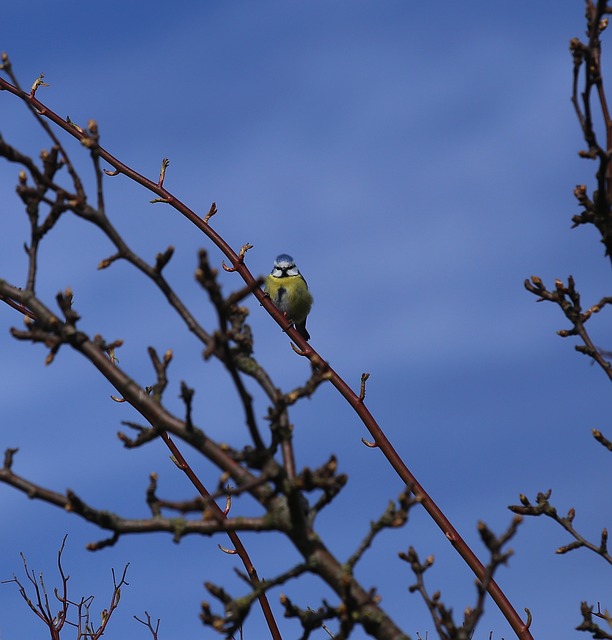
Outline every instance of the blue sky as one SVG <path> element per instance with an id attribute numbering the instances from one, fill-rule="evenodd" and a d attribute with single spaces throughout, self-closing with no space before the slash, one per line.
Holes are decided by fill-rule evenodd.
<path id="1" fill-rule="evenodd" d="M 570 217 L 578 210 L 571 191 L 577 183 L 593 184 L 594 166 L 576 156 L 583 143 L 570 105 L 571 61 L 567 42 L 584 31 L 582 2 L 468 3 L 187 1 L 175 6 L 138 0 L 130 3 L 27 2 L 3 8 L 2 51 L 7 51 L 25 87 L 42 71 L 49 85 L 38 97 L 80 125 L 95 117 L 106 149 L 144 174 L 156 178 L 163 156 L 171 159 L 165 186 L 199 213 L 216 201 L 219 211 L 212 224 L 234 248 L 253 243 L 247 262 L 254 274 L 268 273 L 278 252 L 293 254 L 316 297 L 309 323 L 313 346 L 357 389 L 362 371 L 371 372 L 366 402 L 410 468 L 480 555 L 478 519 L 501 531 L 512 518 L 505 506 L 550 487 L 559 509 L 577 508 L 576 526 L 595 541 L 607 520 L 609 460 L 589 434 L 594 427 L 610 436 L 608 386 L 603 374 L 553 333 L 566 325 L 557 308 L 536 303 L 521 283 L 534 272 L 547 282 L 573 274 L 587 305 L 609 293 L 609 266 L 593 229 L 570 230 Z M 150 471 L 160 473 L 160 494 L 178 499 L 194 494 L 159 444 L 127 453 L 114 437 L 122 419 L 137 419 L 133 411 L 108 399 L 113 390 L 80 356 L 63 349 L 52 367 L 45 368 L 43 348 L 14 342 L 7 331 L 22 320 L 7 307 L 0 312 L 3 394 L 2 447 L 20 446 L 14 470 L 61 492 L 70 487 L 95 506 L 146 518 L 144 493 Z M 83 547 L 104 535 L 74 518 L 0 486 L 2 513 L 0 579 L 21 571 L 19 551 L 53 584 L 55 555 L 64 533 L 70 533 L 64 561 L 75 597 L 95 593 L 101 610 L 110 596 L 111 570 L 130 562 L 128 582 L 111 634 L 147 638 L 132 617 L 146 611 L 162 619 L 161 638 L 212 636 L 196 619 L 205 579 L 242 591 L 230 573 L 233 560 L 217 551 L 217 539 L 124 538 L 110 550 L 91 555 Z M 175 350 L 168 404 L 177 411 L 180 379 L 196 387 L 196 421 L 213 436 L 237 444 L 245 441 L 242 420 L 220 366 L 202 361 L 199 349 L 148 284 L 120 264 L 98 273 L 97 262 L 113 253 L 108 243 L 80 220 L 65 219 L 43 245 L 39 291 L 52 305 L 55 292 L 72 286 L 84 331 L 126 340 L 119 355 L 121 366 L 145 386 L 152 378 L 145 347 Z M 335 452 L 350 481 L 334 509 L 320 515 L 321 533 L 339 557 L 347 557 L 401 485 L 378 453 L 362 446 L 363 427 L 330 386 L 293 410 L 299 465 L 317 466 Z M 609 605 L 609 569 L 585 551 L 557 558 L 554 549 L 570 540 L 550 522 L 527 520 L 512 545 L 517 554 L 497 578 L 518 610 L 532 609 L 534 637 L 572 637 L 582 599 Z M 365 586 L 378 586 L 389 614 L 411 635 L 434 633 L 423 604 L 406 590 L 414 579 L 395 555 L 410 545 L 437 558 L 427 583 L 459 612 L 474 602 L 473 577 L 425 515 L 414 511 L 406 529 L 382 534 L 358 573 Z M 149 204 L 150 195 L 121 177 L 105 181 L 108 213 L 132 246 L 150 260 L 171 243 L 177 251 L 166 273 L 209 327 L 215 321 L 193 279 L 197 248 L 204 246 L 217 266 L 223 256 L 171 208 Z M 15 167 L 0 163 L 0 276 L 21 285 L 25 280 L 26 218 L 14 193 Z M 257 357 L 279 385 L 291 388 L 309 375 L 306 362 L 292 354 L 287 340 L 254 300 L 249 303 Z M 0 131 L 7 141 L 35 155 L 48 144 L 23 107 L 9 95 L 0 95 Z M 14 640 L 36 632 L 38 624 L 11 585 L 0 587 L 0 640 Z M 268 577 L 285 568 L 296 555 L 280 538 L 244 536 L 261 576 Z M 283 591 L 303 606 L 316 607 L 324 594 L 318 582 L 289 583 Z M 476 637 L 512 637 L 491 602 Z M 91 187 L 89 165 L 78 144 L 63 139 Z M 594 319 L 592 330 L 597 344 L 610 348 L 605 316 Z M 245 629 L 245 637 L 264 637 L 258 613 Z M 217 474 L 203 461 L 196 463 L 205 481 L 213 484 Z M 284 637 L 297 637 L 296 627 L 278 615 Z M 241 286 L 234 275 L 222 274 L 225 292 Z M 258 416 L 266 414 L 266 402 L 257 396 Z"/>

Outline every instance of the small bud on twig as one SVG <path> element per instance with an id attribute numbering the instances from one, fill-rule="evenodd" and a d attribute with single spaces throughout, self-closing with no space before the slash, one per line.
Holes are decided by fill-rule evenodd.
<path id="1" fill-rule="evenodd" d="M 49 86 L 49 84 L 44 82 L 43 79 L 46 75 L 42 72 L 34 82 L 31 88 L 30 97 L 34 97 L 37 90 L 40 86 L 47 87 Z"/>
<path id="2" fill-rule="evenodd" d="M 370 376 L 370 374 L 368 373 L 362 373 L 359 399 L 362 403 L 364 401 L 366 393 L 366 382 Z"/>
<path id="3" fill-rule="evenodd" d="M 203 222 L 207 224 L 209 223 L 210 218 L 216 214 L 218 210 L 215 202 L 213 202 L 210 207 L 209 211 L 203 219 Z"/>
<path id="4" fill-rule="evenodd" d="M 158 184 L 159 187 L 163 187 L 163 183 L 165 178 L 167 168 L 168 168 L 170 162 L 168 158 L 163 158 L 162 160 L 162 164 L 159 177 Z"/>

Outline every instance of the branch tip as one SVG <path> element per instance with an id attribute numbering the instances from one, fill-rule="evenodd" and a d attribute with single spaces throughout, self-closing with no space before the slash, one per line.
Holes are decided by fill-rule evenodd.
<path id="1" fill-rule="evenodd" d="M 36 79 L 32 85 L 30 93 L 30 97 L 33 98 L 35 95 L 38 88 L 42 86 L 45 87 L 51 86 L 49 84 L 44 82 L 43 79 L 45 76 L 45 74 L 41 72 L 37 79 Z"/>
<path id="2" fill-rule="evenodd" d="M 211 218 L 218 212 L 217 207 L 215 202 L 213 202 L 210 207 L 209 211 L 203 219 L 204 224 L 208 224 L 210 219 Z"/>
<path id="3" fill-rule="evenodd" d="M 158 181 L 158 185 L 160 188 L 163 187 L 164 179 L 165 179 L 166 171 L 170 163 L 169 159 L 167 158 L 163 158 Z"/>
<path id="4" fill-rule="evenodd" d="M 247 243 L 242 246 L 236 259 L 235 263 L 232 267 L 228 267 L 223 261 L 222 264 L 222 268 L 227 272 L 233 272 L 237 271 L 238 267 L 244 263 L 244 257 L 248 250 L 252 249 L 254 245 Z"/>
<path id="5" fill-rule="evenodd" d="M 5 450 L 4 463 L 4 469 L 9 471 L 11 470 L 15 454 L 20 450 L 17 448 L 8 448 Z"/>
<path id="6" fill-rule="evenodd" d="M 359 401 L 362 402 L 364 401 L 366 393 L 366 382 L 370 376 L 370 375 L 371 374 L 363 372 L 361 376 L 360 391 L 359 397 Z"/>
<path id="7" fill-rule="evenodd" d="M 220 544 L 218 544 L 218 548 L 223 552 L 229 555 L 236 555 L 237 553 L 236 549 L 229 549 L 224 547 Z"/>
<path id="8" fill-rule="evenodd" d="M 377 442 L 371 442 L 362 437 L 361 440 L 363 444 L 370 448 L 378 448 L 378 444 L 375 443 Z"/>

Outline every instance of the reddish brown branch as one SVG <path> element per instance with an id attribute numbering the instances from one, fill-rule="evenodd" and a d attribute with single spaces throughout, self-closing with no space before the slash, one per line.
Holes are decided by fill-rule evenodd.
<path id="1" fill-rule="evenodd" d="M 222 510 L 213 499 L 166 431 L 162 431 L 160 435 L 174 456 L 179 466 L 184 472 L 197 490 L 207 503 L 217 523 L 222 524 L 227 524 L 227 513 Z M 255 568 L 246 549 L 237 533 L 234 527 L 227 529 L 227 535 L 234 546 L 235 552 L 240 558 L 247 571 L 251 583 L 254 589 L 258 589 L 260 581 Z M 273 639 L 281 640 L 281 635 L 264 591 L 257 596 Z"/>
<path id="2" fill-rule="evenodd" d="M 359 396 L 347 384 L 302 337 L 294 327 L 288 325 L 285 317 L 257 285 L 256 280 L 244 263 L 245 245 L 238 255 L 208 223 L 157 182 L 150 180 L 123 163 L 98 144 L 90 134 L 60 117 L 32 95 L 0 78 L 0 88 L 10 92 L 84 144 L 115 169 L 113 176 L 121 173 L 158 196 L 157 201 L 167 203 L 183 215 L 213 242 L 232 263 L 226 270 L 237 272 L 264 308 L 299 348 L 299 353 L 309 359 L 315 369 L 321 371 L 353 408 L 374 439 L 374 442 L 406 485 L 411 488 L 415 496 L 449 541 L 487 589 L 519 638 L 526 640 L 532 638 L 528 628 L 497 584 L 488 578 L 485 568 L 457 531 L 409 470 Z M 103 357 L 85 340 L 76 340 L 71 336 L 71 344 L 89 358 L 117 388 L 125 388 L 124 396 L 133 406 L 162 431 L 184 431 L 183 427 L 160 408 L 154 410 L 142 399 L 142 391 L 123 376 L 109 371 Z M 365 591 L 356 598 L 367 608 L 370 599 Z M 327 567 L 333 566 L 333 560 L 326 551 L 321 561 Z M 313 551 L 310 543 L 303 545 L 301 551 L 308 553 Z M 330 574 L 327 579 L 335 581 Z"/>

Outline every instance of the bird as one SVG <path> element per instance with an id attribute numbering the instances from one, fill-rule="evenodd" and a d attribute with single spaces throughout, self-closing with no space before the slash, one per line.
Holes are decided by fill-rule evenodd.
<path id="1" fill-rule="evenodd" d="M 264 280 L 264 292 L 269 296 L 276 307 L 287 316 L 301 336 L 306 340 L 311 339 L 306 327 L 306 319 L 313 303 L 313 298 L 304 279 L 291 256 L 287 254 L 281 254 L 276 257 L 272 271 Z"/>

